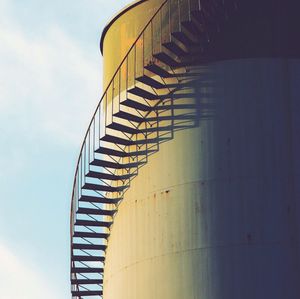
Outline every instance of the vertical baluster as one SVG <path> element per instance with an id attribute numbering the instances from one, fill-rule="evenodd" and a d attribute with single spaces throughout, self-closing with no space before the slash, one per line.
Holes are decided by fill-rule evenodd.
<path id="1" fill-rule="evenodd" d="M 171 42 L 171 38 L 170 25 L 171 27 L 170 20 L 170 1 L 169 1 L 165 3 L 161 9 L 160 14 L 160 19 L 161 25 L 160 23 L 161 33 L 161 42 L 162 44 Z"/>
<path id="2" fill-rule="evenodd" d="M 103 135 L 107 134 L 106 133 L 107 119 L 108 110 L 107 112 L 108 98 L 107 93 L 106 91 L 105 98 L 105 104 L 102 109 L 102 115 L 104 115 L 105 121 L 103 125 L 104 129 L 103 131 Z M 100 144 L 100 141 L 99 142 Z"/>
<path id="3" fill-rule="evenodd" d="M 146 28 L 143 34 L 143 39 L 144 57 L 144 66 L 149 65 L 152 61 L 153 58 L 152 53 L 152 21 Z"/>
<path id="4" fill-rule="evenodd" d="M 127 64 L 128 62 L 128 69 L 127 76 L 128 74 L 127 80 L 127 84 L 128 84 L 127 88 L 133 88 L 135 84 L 135 62 L 134 51 L 131 51 L 128 55 Z"/>
<path id="5" fill-rule="evenodd" d="M 89 131 L 88 136 L 88 141 L 87 152 L 88 150 L 87 157 L 87 172 L 89 172 L 89 166 L 91 159 L 90 161 L 91 154 L 90 156 L 91 148 L 91 132 L 93 132 L 94 123 L 94 119 L 93 118 L 92 124 Z"/>
<path id="6" fill-rule="evenodd" d="M 126 83 L 127 77 L 127 58 L 121 66 L 119 72 L 119 85 L 120 97 L 120 101 L 122 101 L 122 99 L 126 99 L 126 87 L 127 81 Z M 120 108 L 119 106 L 119 110 L 120 112 Z"/>
<path id="7" fill-rule="evenodd" d="M 190 15 L 190 1 L 192 0 L 185 1 L 187 0 L 178 0 L 179 18 L 179 25 L 181 26 L 182 22 L 189 22 L 191 20 Z M 179 28 L 181 29 L 181 27 Z"/>
<path id="8" fill-rule="evenodd" d="M 161 38 L 161 12 L 160 12 L 153 18 L 152 23 L 152 55 L 159 53 L 162 51 L 161 44 L 162 43 Z"/>
<path id="9" fill-rule="evenodd" d="M 105 101 L 105 97 L 102 97 L 102 101 L 101 105 L 99 105 L 97 114 L 98 112 L 97 122 L 95 126 L 94 144 L 94 154 L 93 158 L 95 159 L 95 155 L 96 149 L 100 147 L 101 128 L 101 123 L 105 122 L 104 121 L 104 117 L 101 114 L 102 109 Z"/>
<path id="10" fill-rule="evenodd" d="M 88 135 L 87 135 L 85 140 L 84 140 L 83 155 L 83 181 L 85 184 L 85 180 L 86 166 L 86 151 L 87 139 Z"/>
<path id="11" fill-rule="evenodd" d="M 119 104 L 118 107 L 118 111 L 120 111 L 121 95 L 121 67 L 118 72 L 118 80 L 119 82 L 118 87 L 119 101 L 118 100 Z"/>
<path id="12" fill-rule="evenodd" d="M 144 75 L 144 67 L 143 52 L 143 48 L 142 37 L 140 37 L 140 38 L 136 43 L 134 49 L 135 62 L 136 68 L 135 66 L 136 72 L 136 78 L 141 77 Z"/>
<path id="13" fill-rule="evenodd" d="M 78 196 L 81 197 L 82 193 L 82 188 L 81 190 L 82 182 L 82 158 L 81 160 L 82 155 L 80 154 L 79 166 L 78 173 Z M 77 201 L 76 204 L 77 206 Z"/>
<path id="14" fill-rule="evenodd" d="M 79 198 L 80 196 L 78 187 L 79 181 L 79 176 L 78 178 L 79 173 L 77 169 L 76 179 L 75 188 L 75 195 L 76 193 L 75 199 L 73 203 L 74 204 L 73 207 L 73 220 L 75 224 L 76 219 L 77 203 L 79 202 Z"/>
<path id="15" fill-rule="evenodd" d="M 200 7 L 199 4 L 200 6 L 200 1 L 198 0 L 189 0 L 190 12 L 198 11 Z"/>
<path id="16" fill-rule="evenodd" d="M 128 83 L 128 68 L 129 64 L 128 61 L 128 57 L 127 55 L 126 62 L 126 76 L 125 74 L 126 78 L 125 77 L 126 85 L 126 97 L 127 97 Z"/>
<path id="17" fill-rule="evenodd" d="M 109 123 L 110 125 L 113 121 L 113 116 L 115 112 L 114 106 L 115 102 L 114 95 L 115 97 L 115 78 L 114 78 L 111 85 L 109 89 L 110 90 L 109 95 L 109 99 L 110 99 L 108 103 L 108 104 L 110 108 L 110 112 L 109 117 L 110 115 Z"/>
<path id="18" fill-rule="evenodd" d="M 120 101 L 120 81 L 119 83 L 120 76 L 119 74 L 120 70 L 118 70 L 118 72 L 116 74 L 114 81 L 114 111 L 117 112 L 119 111 Z"/>
<path id="19" fill-rule="evenodd" d="M 97 116 L 99 109 L 97 109 L 97 114 L 96 112 L 93 124 L 93 129 L 92 144 L 92 158 L 94 161 L 95 157 L 95 152 L 96 148 L 95 144 L 96 128 L 96 119 L 98 119 Z"/>
<path id="20" fill-rule="evenodd" d="M 112 123 L 113 113 L 113 82 L 112 82 L 107 90 L 107 99 L 106 104 L 107 102 L 106 109 L 106 117 L 107 115 L 106 122 L 106 127 L 105 125 L 106 129 L 108 125 Z"/>
<path id="21" fill-rule="evenodd" d="M 179 6 L 179 0 L 169 0 L 170 2 L 170 18 L 171 30 L 170 28 L 171 33 L 179 32 L 181 28 L 180 23 Z"/>

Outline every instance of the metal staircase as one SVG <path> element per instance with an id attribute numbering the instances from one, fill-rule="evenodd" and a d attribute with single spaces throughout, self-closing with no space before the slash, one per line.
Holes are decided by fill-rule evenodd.
<path id="1" fill-rule="evenodd" d="M 122 199 L 132 180 L 138 173 L 139 168 L 146 164 L 149 156 L 157 152 L 161 143 L 173 139 L 175 131 L 197 126 L 198 117 L 210 116 L 211 110 L 209 103 L 202 103 L 195 95 L 195 82 L 201 81 L 201 73 L 197 67 L 209 59 L 209 50 L 229 18 L 237 9 L 235 0 L 168 0 L 163 2 L 134 43 L 118 68 L 102 97 L 90 123 L 82 145 L 76 169 L 73 188 L 71 214 L 71 281 L 73 298 L 102 298 L 103 275 L 107 242 L 114 216 Z"/>

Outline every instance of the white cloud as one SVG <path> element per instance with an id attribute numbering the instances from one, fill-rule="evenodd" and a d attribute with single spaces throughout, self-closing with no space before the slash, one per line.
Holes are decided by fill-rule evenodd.
<path id="1" fill-rule="evenodd" d="M 26 261 L 25 256 L 17 256 L 10 248 L 0 243 L 0 263 L 1 267 L 0 276 L 0 299 L 54 299 L 64 298 L 58 294 L 53 286 L 49 284 L 46 277 L 36 269 L 32 262 Z"/>
<path id="2" fill-rule="evenodd" d="M 45 138 L 54 142 L 77 145 L 83 134 L 82 128 L 86 125 L 93 111 L 91 107 L 95 107 L 100 95 L 100 77 L 101 67 L 92 59 L 96 57 L 89 57 L 89 49 L 80 44 L 55 25 L 49 25 L 48 29 L 43 36 L 32 36 L 27 34 L 13 22 L 11 26 L 0 26 L 0 38 L 1 42 L 0 53 L 0 113 L 8 127 L 19 128 L 18 132 L 25 138 L 41 139 Z M 12 136 L 12 132 L 7 133 Z"/>

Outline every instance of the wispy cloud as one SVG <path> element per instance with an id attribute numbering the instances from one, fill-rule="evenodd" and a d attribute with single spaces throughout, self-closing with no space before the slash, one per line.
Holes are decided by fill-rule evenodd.
<path id="1" fill-rule="evenodd" d="M 17 255 L 0 241 L 0 263 L 1 267 L 0 276 L 0 299 L 30 299 L 34 298 L 53 299 L 53 298 L 58 299 L 63 298 L 55 290 L 54 286 L 49 284 L 45 277 L 37 269 L 31 262 L 25 260 L 23 256 Z"/>
<path id="2" fill-rule="evenodd" d="M 6 129 L 15 128 L 26 138 L 46 138 L 52 142 L 78 144 L 80 134 L 92 111 L 86 107 L 95 106 L 97 101 L 100 97 L 100 66 L 91 59 L 80 45 L 56 25 L 49 25 L 47 31 L 41 36 L 32 36 L 23 31 L 21 27 L 14 23 L 10 26 L 6 16 L 6 26 L 0 26 L 0 38 L 1 42 L 0 53 L 1 60 L 0 65 L 0 113 L 2 121 L 7 124 Z M 15 135 L 8 131 L 10 136 Z"/>

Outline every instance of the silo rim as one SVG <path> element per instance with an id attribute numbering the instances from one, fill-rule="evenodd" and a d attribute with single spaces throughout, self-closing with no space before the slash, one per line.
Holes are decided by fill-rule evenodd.
<path id="1" fill-rule="evenodd" d="M 100 49 L 102 56 L 103 54 L 103 45 L 105 36 L 107 32 L 114 22 L 120 17 L 128 11 L 138 5 L 149 0 L 135 0 L 135 1 L 125 6 L 122 10 L 115 14 L 103 29 L 100 41 Z"/>

